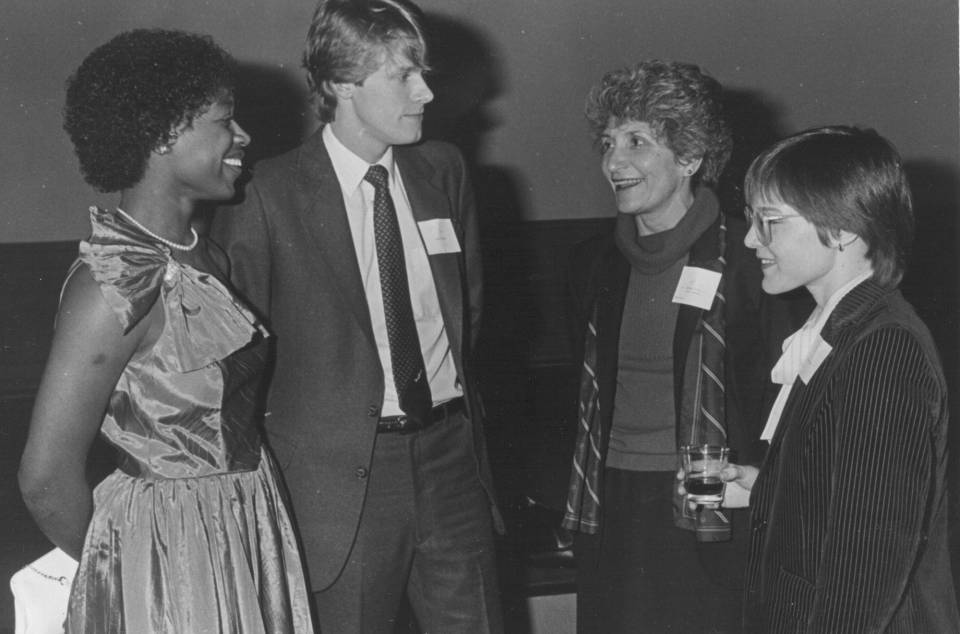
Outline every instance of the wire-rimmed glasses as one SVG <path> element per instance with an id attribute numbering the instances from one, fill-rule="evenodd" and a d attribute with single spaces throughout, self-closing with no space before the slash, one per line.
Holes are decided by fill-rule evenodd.
<path id="1" fill-rule="evenodd" d="M 754 211 L 748 204 L 744 209 L 744 213 L 748 222 L 750 222 L 757 236 L 759 242 L 764 246 L 768 246 L 773 239 L 772 230 L 773 226 L 783 221 L 796 218 L 803 218 L 803 216 L 796 214 L 783 215 L 769 214 L 765 215 Z"/>

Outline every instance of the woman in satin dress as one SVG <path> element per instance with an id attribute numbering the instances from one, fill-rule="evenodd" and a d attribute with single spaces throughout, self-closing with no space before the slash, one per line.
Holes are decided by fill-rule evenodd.
<path id="1" fill-rule="evenodd" d="M 198 202 L 232 198 L 249 137 L 233 118 L 233 60 L 208 37 L 165 30 L 135 30 L 121 34 L 93 51 L 68 81 L 65 123 L 87 182 L 102 192 L 119 192 L 119 205 L 112 209 L 90 208 L 91 230 L 64 285 L 50 355 L 37 398 L 19 474 L 21 490 L 35 521 L 52 542 L 80 562 L 69 599 L 67 632 L 299 633 L 312 631 L 307 592 L 294 531 L 274 465 L 261 442 L 257 421 L 266 331 L 223 283 L 225 259 L 191 227 Z M 88 452 L 98 432 L 117 449 L 119 467 L 92 490 L 84 474 Z"/>

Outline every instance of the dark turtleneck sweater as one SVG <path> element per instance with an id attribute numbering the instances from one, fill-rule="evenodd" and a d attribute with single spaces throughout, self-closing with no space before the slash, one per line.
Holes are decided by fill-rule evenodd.
<path id="1" fill-rule="evenodd" d="M 631 265 L 619 338 L 617 383 L 609 448 L 606 461 L 608 467 L 639 471 L 676 471 L 676 413 L 674 401 L 673 359 L 673 340 L 679 306 L 671 301 L 691 245 L 714 223 L 719 211 L 716 197 L 709 189 L 700 188 L 691 207 L 674 228 L 647 236 L 638 236 L 635 216 L 622 214 L 617 218 L 616 244 Z"/>

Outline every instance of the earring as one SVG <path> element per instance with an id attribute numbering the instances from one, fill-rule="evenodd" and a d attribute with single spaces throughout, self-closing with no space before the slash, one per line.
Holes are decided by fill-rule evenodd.
<path id="1" fill-rule="evenodd" d="M 855 235 L 855 236 L 846 242 L 847 243 L 839 242 L 837 244 L 837 248 L 839 252 L 843 252 L 845 247 L 848 246 L 857 240 L 860 237 Z"/>
<path id="2" fill-rule="evenodd" d="M 169 153 L 171 149 L 169 145 L 165 144 L 164 145 L 160 145 L 157 149 L 157 153 L 163 155 Z"/>

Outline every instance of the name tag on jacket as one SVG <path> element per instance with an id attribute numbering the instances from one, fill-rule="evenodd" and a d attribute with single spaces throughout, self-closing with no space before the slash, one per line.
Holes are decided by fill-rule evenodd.
<path id="1" fill-rule="evenodd" d="M 418 222 L 419 231 L 428 254 L 433 255 L 449 253 L 459 253 L 461 248 L 452 224 L 451 220 L 447 218 L 439 218 Z"/>

